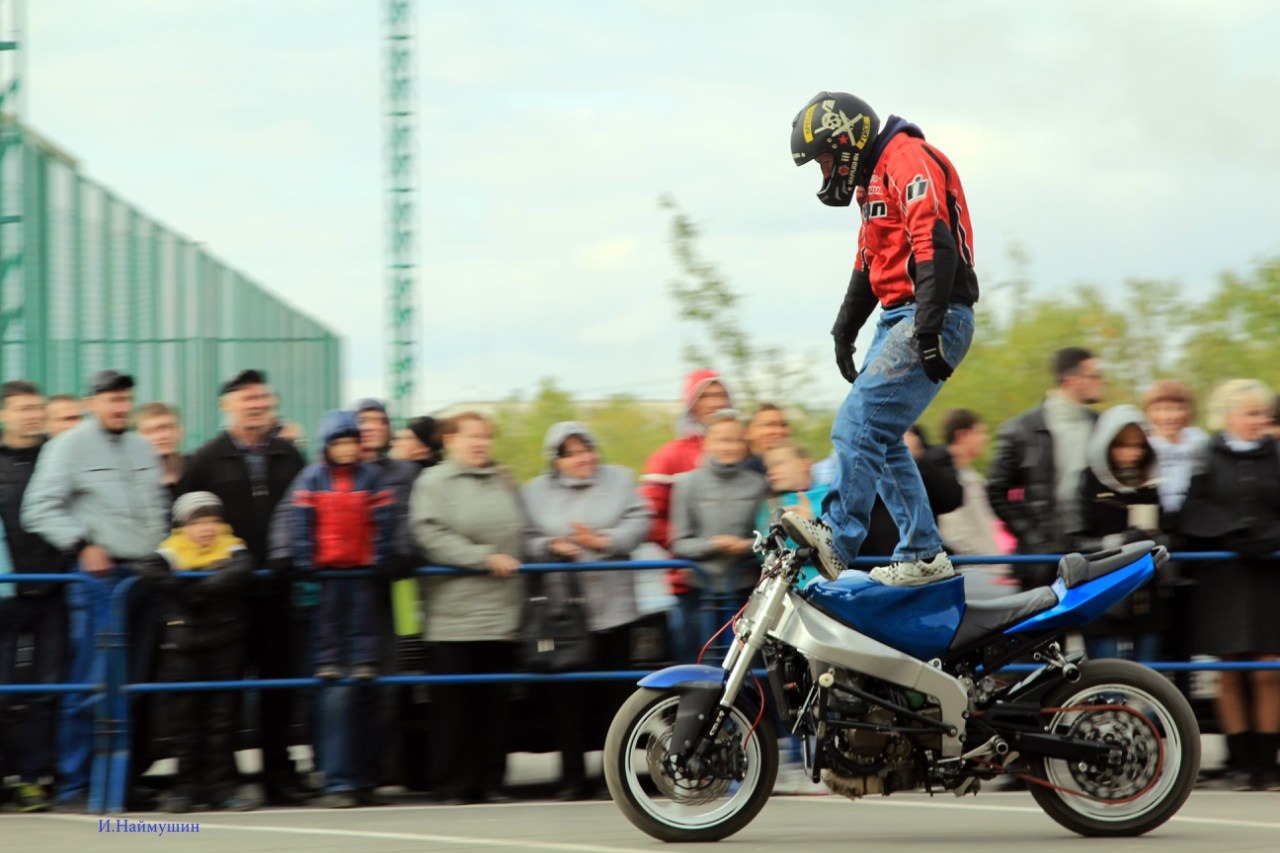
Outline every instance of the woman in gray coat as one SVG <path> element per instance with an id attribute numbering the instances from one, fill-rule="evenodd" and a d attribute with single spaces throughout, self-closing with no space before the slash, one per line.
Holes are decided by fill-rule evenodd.
<path id="1" fill-rule="evenodd" d="M 448 460 L 424 472 L 415 482 L 410 503 L 410 528 L 428 563 L 466 569 L 465 576 L 432 576 L 422 578 L 425 625 L 431 671 L 436 674 L 463 674 L 512 671 L 514 663 L 514 641 L 525 597 L 524 578 L 517 574 L 522 558 L 524 521 L 517 488 L 507 472 L 491 459 L 492 428 L 486 417 L 469 411 L 447 421 L 442 433 Z M 503 684 L 433 685 L 432 768 L 435 797 L 446 802 L 508 802 L 500 790 L 505 771 L 508 688 Z"/>
<path id="2" fill-rule="evenodd" d="M 542 444 L 551 470 L 526 484 L 521 491 L 527 519 L 525 551 L 532 562 L 594 562 L 625 559 L 645 540 L 651 519 L 647 502 L 639 495 L 633 474 L 622 466 L 600 465 L 594 437 L 583 423 L 567 422 L 552 425 Z M 596 654 L 596 665 L 604 670 L 629 668 L 631 627 L 638 618 L 634 572 L 618 570 L 574 573 L 584 599 Z M 582 799 L 590 795 L 586 782 L 583 754 L 586 744 L 585 720 L 600 716 L 587 713 L 596 698 L 617 699 L 617 691 L 600 684 L 556 684 L 557 717 L 562 761 L 561 800 Z M 544 575 L 544 590 L 553 601 L 567 598 L 570 585 L 568 573 Z"/>

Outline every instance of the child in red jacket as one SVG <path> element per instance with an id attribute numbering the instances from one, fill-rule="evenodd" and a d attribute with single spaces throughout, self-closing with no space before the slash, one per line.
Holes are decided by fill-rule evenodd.
<path id="1" fill-rule="evenodd" d="M 382 489 L 378 467 L 360 462 L 360 433 L 355 417 L 349 411 L 333 411 L 323 417 L 321 435 L 324 459 L 310 465 L 299 476 L 295 485 L 291 521 L 293 565 L 300 571 L 370 569 L 382 565 L 387 557 L 394 527 L 390 493 Z M 315 625 L 315 677 L 334 680 L 343 676 L 342 666 L 350 666 L 352 678 L 369 679 L 378 676 L 380 656 L 376 596 L 379 585 L 374 579 L 331 579 L 322 583 Z"/>

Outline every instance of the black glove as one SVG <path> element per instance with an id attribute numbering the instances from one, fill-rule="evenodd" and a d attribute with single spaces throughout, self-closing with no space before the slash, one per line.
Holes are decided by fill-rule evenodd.
<path id="1" fill-rule="evenodd" d="M 917 343 L 924 372 L 929 379 L 934 382 L 942 382 L 949 378 L 954 370 L 944 357 L 940 333 L 925 333 L 917 335 Z"/>
<path id="2" fill-rule="evenodd" d="M 850 343 L 837 338 L 835 342 L 835 356 L 837 365 L 842 376 L 851 384 L 856 381 L 858 374 L 853 358 L 855 347 Z"/>
<path id="3" fill-rule="evenodd" d="M 869 278 L 865 272 L 855 269 L 852 274 L 846 294 L 831 332 L 835 342 L 836 362 L 841 374 L 850 384 L 856 380 L 858 373 L 853 363 L 854 343 L 859 331 L 876 306 L 877 302 L 871 290 Z"/>

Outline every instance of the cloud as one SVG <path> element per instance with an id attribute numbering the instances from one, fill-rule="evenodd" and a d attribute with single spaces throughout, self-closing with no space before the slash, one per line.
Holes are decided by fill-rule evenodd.
<path id="1" fill-rule="evenodd" d="M 679 350 L 697 331 L 678 321 L 666 287 L 676 273 L 658 197 L 669 192 L 702 228 L 699 250 L 742 293 L 741 320 L 758 340 L 827 358 L 826 333 L 847 281 L 858 223 L 855 212 L 826 209 L 816 202 L 817 172 L 791 166 L 785 148 L 791 117 L 810 95 L 824 88 L 847 88 L 916 122 L 957 164 L 974 218 L 980 278 L 991 283 L 1006 275 L 1005 246 L 1014 238 L 1030 252 L 1032 277 L 1044 288 L 1068 288 L 1085 279 L 1111 284 L 1131 275 L 1182 279 L 1201 292 L 1216 272 L 1280 250 L 1265 187 L 1280 185 L 1280 118 L 1271 107 L 1280 69 L 1271 59 L 1280 13 L 1273 4 L 1169 2 L 1026 4 L 1005 0 L 850 7 L 848 29 L 759 0 L 720 6 L 659 0 L 621 4 L 472 0 L 418 5 L 422 398 L 505 394 L 554 375 L 572 389 L 617 388 L 670 397 L 683 369 Z M 314 0 L 158 5 L 143 1 L 31 3 L 30 100 L 34 124 L 87 163 L 87 173 L 344 334 L 350 386 L 368 390 L 381 374 L 384 352 L 381 24 L 375 4 Z M 837 400 L 843 392 L 827 365 L 818 395 Z"/>

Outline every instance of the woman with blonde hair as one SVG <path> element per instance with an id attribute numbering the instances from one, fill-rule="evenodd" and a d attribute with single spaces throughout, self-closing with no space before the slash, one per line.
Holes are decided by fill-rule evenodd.
<path id="1" fill-rule="evenodd" d="M 464 569 L 464 575 L 422 577 L 426 641 L 434 675 L 509 672 L 514 666 L 516 632 L 525 598 L 524 577 L 518 574 L 523 556 L 524 517 L 517 488 L 507 471 L 492 459 L 493 427 L 487 418 L 476 412 L 464 412 L 447 421 L 441 432 L 447 460 L 425 471 L 415 482 L 410 502 L 409 523 L 427 563 Z M 507 684 L 433 684 L 432 766 L 435 797 L 444 802 L 509 802 L 501 788 L 505 770 L 509 689 Z"/>
<path id="2" fill-rule="evenodd" d="M 1213 430 L 1200 471 L 1193 476 L 1180 517 L 1180 530 L 1195 550 L 1235 551 L 1238 557 L 1199 565 L 1199 650 L 1229 660 L 1280 660 L 1280 621 L 1276 610 L 1280 597 L 1280 562 L 1274 555 L 1280 548 L 1280 446 L 1267 432 L 1273 421 L 1275 397 L 1266 385 L 1255 380 L 1235 379 L 1215 389 L 1209 404 L 1209 425 Z M 1217 712 L 1228 746 L 1228 768 L 1236 790 L 1280 790 L 1280 774 L 1276 762 L 1280 741 L 1280 671 L 1226 671 L 1219 673 Z"/>

